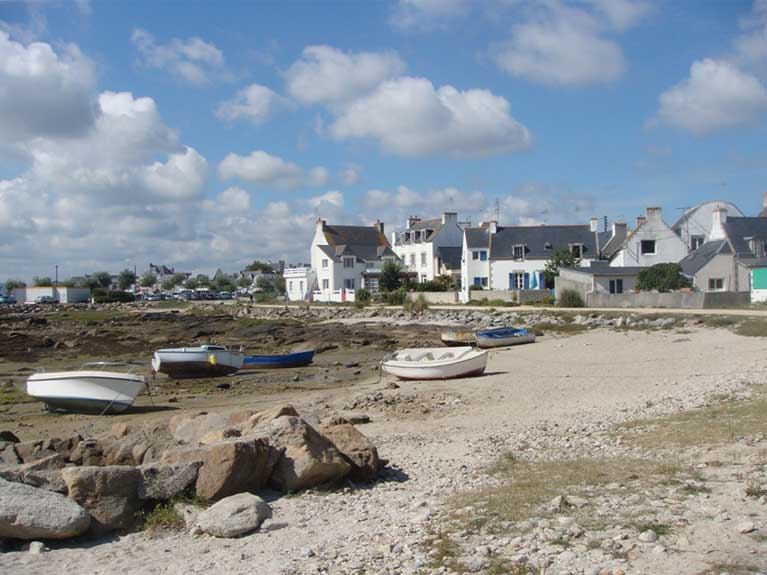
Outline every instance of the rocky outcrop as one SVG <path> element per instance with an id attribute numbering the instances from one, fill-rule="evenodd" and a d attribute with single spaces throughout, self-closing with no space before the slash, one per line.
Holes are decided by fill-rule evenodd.
<path id="1" fill-rule="evenodd" d="M 83 533 L 89 528 L 91 520 L 89 513 L 74 501 L 60 494 L 26 485 L 0 479 L 0 537 L 4 537 L 29 540 L 38 538 L 49 539 L 62 539 L 77 536 Z"/>
<path id="2" fill-rule="evenodd" d="M 202 437 L 211 432 L 215 432 L 229 427 L 226 416 L 219 414 L 204 412 L 199 412 L 193 415 L 184 414 L 175 416 L 171 418 L 168 424 L 168 429 L 175 440 L 180 443 L 195 446 L 199 444 Z"/>
<path id="3" fill-rule="evenodd" d="M 272 509 L 264 500 L 257 496 L 249 493 L 242 493 L 222 499 L 198 515 L 196 519 L 196 524 L 203 532 L 216 537 L 229 538 L 241 536 L 258 529 L 264 520 L 272 516 Z"/>
<path id="4" fill-rule="evenodd" d="M 138 497 L 142 500 L 169 500 L 187 494 L 188 491 L 193 490 L 197 479 L 201 462 L 196 462 L 181 463 L 169 465 L 154 463 L 143 465 L 138 468 L 141 474 L 141 481 L 138 488 Z"/>
<path id="5" fill-rule="evenodd" d="M 63 456 L 55 454 L 43 459 L 25 464 L 11 465 L 0 465 L 0 477 L 7 480 L 28 485 L 39 488 L 62 493 L 66 493 L 66 486 L 60 473 L 60 469 L 64 467 L 66 463 Z"/>
<path id="6" fill-rule="evenodd" d="M 342 418 L 336 418 L 320 425 L 319 432 L 333 443 L 338 450 L 353 464 L 348 478 L 353 481 L 364 482 L 372 481 L 380 471 L 382 464 L 375 446 L 370 439 L 365 436 L 346 420 Z"/>
<path id="7" fill-rule="evenodd" d="M 283 454 L 274 469 L 270 482 L 277 488 L 285 492 L 291 492 L 323 484 L 333 483 L 345 477 L 351 469 L 351 465 L 332 443 L 299 417 L 291 416 L 280 416 L 257 430 L 270 444 L 283 450 Z"/>
<path id="8" fill-rule="evenodd" d="M 138 468 L 127 466 L 109 466 L 103 467 L 88 466 L 64 468 L 61 472 L 71 499 L 83 506 L 94 520 L 97 531 L 125 528 L 131 526 L 135 515 L 141 505 L 138 493 L 142 475 Z"/>

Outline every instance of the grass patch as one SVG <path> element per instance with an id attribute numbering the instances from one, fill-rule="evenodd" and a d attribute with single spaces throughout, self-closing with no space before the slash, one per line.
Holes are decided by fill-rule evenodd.
<path id="1" fill-rule="evenodd" d="M 106 309 L 83 309 L 85 310 L 63 311 L 46 314 L 46 318 L 58 321 L 75 321 L 85 323 L 94 323 L 113 320 L 119 318 L 125 317 L 126 313 L 120 310 Z"/>
<path id="2" fill-rule="evenodd" d="M 644 522 L 639 522 L 634 524 L 634 528 L 641 533 L 650 530 L 654 531 L 658 536 L 664 536 L 669 534 L 672 532 L 672 528 L 670 525 L 653 521 L 648 521 Z"/>
<path id="3" fill-rule="evenodd" d="M 181 300 L 164 300 L 157 302 L 150 302 L 153 308 L 168 309 L 183 309 L 188 307 L 191 305 L 189 301 Z"/>
<path id="4" fill-rule="evenodd" d="M 735 333 L 742 336 L 751 337 L 767 337 L 767 321 L 759 319 L 747 319 L 738 325 L 734 330 Z"/>
<path id="5" fill-rule="evenodd" d="M 695 316 L 703 321 L 704 325 L 708 327 L 717 328 L 731 327 L 739 323 L 739 319 L 731 316 L 723 316 L 705 315 L 703 316 Z"/>
<path id="6" fill-rule="evenodd" d="M 753 482 L 751 482 L 746 486 L 745 493 L 748 497 L 758 498 L 762 496 L 767 495 L 767 490 L 763 485 Z"/>
<path id="7" fill-rule="evenodd" d="M 628 443 L 646 448 L 655 448 L 669 446 L 676 446 L 680 447 L 706 445 L 720 445 L 732 442 L 735 437 L 767 432 L 767 420 L 764 416 L 767 411 L 767 397 L 763 392 L 757 395 L 755 391 L 755 397 L 741 401 L 730 401 L 720 405 L 692 410 L 660 418 L 634 421 L 623 425 L 624 429 L 632 432 L 623 435 L 622 439 Z"/>
<path id="8" fill-rule="evenodd" d="M 178 531 L 184 529 L 185 525 L 183 517 L 176 511 L 173 500 L 168 502 L 159 504 L 150 512 L 144 516 L 144 525 L 145 529 L 150 531 L 165 530 L 171 530 Z"/>
<path id="9" fill-rule="evenodd" d="M 589 328 L 587 325 L 570 323 L 560 324 L 546 322 L 542 322 L 534 325 L 531 329 L 538 335 L 543 335 L 547 332 L 566 334 L 576 334 L 586 332 Z"/>
<path id="10" fill-rule="evenodd" d="M 10 405 L 19 403 L 35 401 L 22 391 L 10 382 L 0 385 L 0 405 Z"/>

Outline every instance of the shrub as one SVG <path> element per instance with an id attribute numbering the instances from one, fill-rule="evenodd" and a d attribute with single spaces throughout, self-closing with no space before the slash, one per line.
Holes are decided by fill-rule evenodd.
<path id="1" fill-rule="evenodd" d="M 403 304 L 403 310 L 415 313 L 420 313 L 428 309 L 428 303 L 424 295 L 421 293 L 414 301 L 409 298 L 407 298 Z"/>
<path id="2" fill-rule="evenodd" d="M 370 291 L 366 288 L 361 288 L 355 291 L 355 302 L 361 303 L 363 306 L 371 301 L 372 295 Z"/>
<path id="3" fill-rule="evenodd" d="M 254 295 L 254 301 L 257 303 L 274 303 L 276 300 L 276 294 L 272 292 L 259 292 Z"/>
<path id="4" fill-rule="evenodd" d="M 559 295 L 558 302 L 559 307 L 584 307 L 585 305 L 584 301 L 580 293 L 575 290 L 571 289 L 563 289 Z"/>
<path id="5" fill-rule="evenodd" d="M 126 303 L 135 301 L 135 295 L 129 292 L 117 290 L 112 291 L 108 291 L 102 288 L 95 288 L 92 294 L 95 303 Z"/>
<path id="6" fill-rule="evenodd" d="M 185 526 L 184 520 L 176 510 L 173 501 L 158 504 L 144 519 L 144 527 L 148 530 L 152 531 L 159 530 L 182 530 Z"/>
<path id="7" fill-rule="evenodd" d="M 449 291 L 449 285 L 443 282 L 439 281 L 423 281 L 425 282 L 418 283 L 413 286 L 417 292 L 442 292 Z"/>
<path id="8" fill-rule="evenodd" d="M 637 287 L 642 291 L 657 290 L 660 292 L 667 292 L 692 286 L 690 280 L 682 275 L 680 265 L 676 263 L 660 263 L 640 272 L 637 279 Z"/>
<path id="9" fill-rule="evenodd" d="M 484 288 L 480 285 L 471 284 L 473 285 L 469 286 L 469 291 L 482 291 L 483 289 Z"/>
<path id="10" fill-rule="evenodd" d="M 386 303 L 390 305 L 403 305 L 407 298 L 407 291 L 403 286 L 394 291 L 388 292 L 384 295 Z"/>

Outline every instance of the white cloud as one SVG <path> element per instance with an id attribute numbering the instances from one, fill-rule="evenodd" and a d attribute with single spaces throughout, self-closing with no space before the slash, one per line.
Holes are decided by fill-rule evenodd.
<path id="1" fill-rule="evenodd" d="M 223 53 L 213 44 L 205 41 L 198 37 L 194 37 L 184 40 L 175 38 L 166 44 L 158 44 L 150 33 L 142 29 L 135 29 L 132 34 L 131 39 L 142 57 L 142 63 L 148 67 L 167 70 L 191 84 L 200 85 L 208 83 L 212 74 L 220 73 L 224 65 Z"/>
<path id="2" fill-rule="evenodd" d="M 237 92 L 232 99 L 220 103 L 216 111 L 216 116 L 221 119 L 230 122 L 240 119 L 246 120 L 255 125 L 260 125 L 269 119 L 277 109 L 288 104 L 285 99 L 267 87 L 256 84 L 251 84 Z"/>
<path id="3" fill-rule="evenodd" d="M 557 2 L 535 4 L 535 9 L 528 19 L 512 27 L 510 39 L 493 49 L 493 55 L 498 66 L 504 71 L 512 75 L 545 85 L 574 86 L 613 82 L 623 74 L 625 67 L 624 57 L 619 44 L 603 36 L 603 24 L 595 15 Z M 615 7 L 631 3 L 621 2 L 608 9 L 608 19 L 616 25 L 626 26 L 637 17 Z M 594 1 L 600 7 L 611 5 L 606 2 Z"/>
<path id="4" fill-rule="evenodd" d="M 441 27 L 456 18 L 466 14 L 471 6 L 469 0 L 399 0 L 391 19 L 393 25 L 401 29 L 429 29 Z"/>
<path id="5" fill-rule="evenodd" d="M 586 1 L 605 17 L 611 26 L 620 31 L 627 29 L 636 25 L 652 10 L 649 2 L 629 0 L 588 0 Z"/>
<path id="6" fill-rule="evenodd" d="M 763 78 L 767 78 L 767 0 L 755 0 L 750 14 L 741 21 L 744 32 L 735 39 L 735 48 L 739 63 L 749 66 Z"/>
<path id="7" fill-rule="evenodd" d="M 331 135 L 337 139 L 369 138 L 378 141 L 385 150 L 405 156 L 417 157 L 441 154 L 464 157 L 507 153 L 527 148 L 532 144 L 528 129 L 511 117 L 509 101 L 486 90 L 460 91 L 449 85 L 435 89 L 428 79 L 404 77 L 382 83 L 371 95 L 356 100 L 343 110 L 330 128 Z"/>
<path id="8" fill-rule="evenodd" d="M 383 81 L 397 76 L 404 71 L 405 65 L 394 51 L 347 53 L 327 45 L 317 45 L 304 48 L 301 58 L 292 64 L 284 74 L 288 92 L 295 99 L 306 104 L 333 104 L 347 101 L 370 92 Z"/>
<path id="9" fill-rule="evenodd" d="M 289 162 L 260 150 L 256 150 L 245 156 L 231 153 L 226 156 L 219 166 L 219 175 L 224 180 L 237 179 L 264 187 L 273 187 L 281 189 L 296 189 L 303 186 L 316 187 L 324 185 L 328 180 L 328 171 L 323 167 L 315 167 L 308 172 L 293 162 Z"/>
<path id="10" fill-rule="evenodd" d="M 84 134 L 93 124 L 97 111 L 92 92 L 95 82 L 94 70 L 91 61 L 74 45 L 66 45 L 58 55 L 49 44 L 36 42 L 25 45 L 11 40 L 7 33 L 0 31 L 0 131 L 4 147 L 36 137 L 66 137 Z"/>
<path id="11" fill-rule="evenodd" d="M 700 136 L 719 130 L 747 124 L 767 110 L 767 91 L 764 85 L 754 76 L 739 69 L 731 63 L 721 60 L 705 59 L 694 62 L 691 67 L 689 77 L 661 95 L 657 120 L 661 122 L 693 133 Z"/>
<path id="12" fill-rule="evenodd" d="M 344 205 L 344 201 L 343 194 L 339 191 L 330 191 L 321 195 L 313 197 L 308 200 L 310 207 L 321 210 L 333 209 L 334 210 L 342 209 Z"/>
<path id="13" fill-rule="evenodd" d="M 341 181 L 344 185 L 350 186 L 355 184 L 359 182 L 361 178 L 362 167 L 355 164 L 350 164 L 339 173 L 339 177 Z"/>

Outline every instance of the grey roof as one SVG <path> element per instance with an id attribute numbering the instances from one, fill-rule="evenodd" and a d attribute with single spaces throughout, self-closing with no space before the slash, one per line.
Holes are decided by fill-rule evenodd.
<path id="1" fill-rule="evenodd" d="M 625 234 L 621 239 L 620 235 L 613 237 L 612 232 L 609 232 L 604 240 L 601 233 L 599 238 L 601 251 L 603 257 L 609 260 L 623 247 L 624 240 L 627 238 Z"/>
<path id="2" fill-rule="evenodd" d="M 727 235 L 737 256 L 742 256 L 753 255 L 749 242 L 747 238 L 756 238 L 767 242 L 767 218 L 759 217 L 732 217 L 727 219 L 724 225 Z"/>
<path id="3" fill-rule="evenodd" d="M 432 240 L 439 233 L 443 226 L 442 219 L 440 218 L 433 218 L 435 219 L 419 220 L 415 222 L 402 233 L 414 231 L 428 230 L 432 230 L 428 237 L 419 241 L 427 242 Z"/>
<path id="4" fill-rule="evenodd" d="M 767 257 L 760 258 L 743 258 L 739 259 L 739 262 L 748 268 L 758 268 L 767 267 Z"/>
<path id="5" fill-rule="evenodd" d="M 559 249 L 568 247 L 572 244 L 583 244 L 583 257 L 596 258 L 595 234 L 591 232 L 589 225 L 540 225 L 538 226 L 518 226 L 502 227 L 492 236 L 490 257 L 494 259 L 513 258 L 513 249 L 515 245 L 525 245 L 525 259 L 548 259 Z"/>
<path id="6" fill-rule="evenodd" d="M 682 273 L 688 276 L 693 276 L 709 262 L 712 258 L 721 253 L 726 254 L 732 253 L 727 240 L 716 240 L 714 241 L 706 242 L 679 262 L 682 269 Z"/>
<path id="7" fill-rule="evenodd" d="M 384 256 L 390 256 L 397 257 L 391 249 L 385 235 L 379 231 L 377 227 L 371 226 L 359 226 L 325 225 L 324 234 L 330 246 L 331 251 L 323 249 L 323 251 L 334 258 L 343 255 L 353 255 L 364 261 L 370 261 L 378 259 Z"/>
<path id="8" fill-rule="evenodd" d="M 611 266 L 606 262 L 594 262 L 591 266 L 587 266 L 572 268 L 562 268 L 577 272 L 597 276 L 621 277 L 632 276 L 636 276 L 642 271 L 649 268 L 640 266 Z"/>
<path id="9" fill-rule="evenodd" d="M 697 205 L 686 210 L 670 228 L 679 234 L 682 230 L 682 225 L 697 211 L 704 206 L 710 204 L 716 204 L 728 207 L 728 213 L 730 208 L 734 208 L 738 213 L 742 214 L 741 210 L 731 202 L 719 200 L 712 200 Z"/>
<path id="10" fill-rule="evenodd" d="M 456 270 L 461 268 L 462 251 L 462 247 L 439 247 L 437 250 L 437 256 L 439 260 L 447 269 Z"/>
<path id="11" fill-rule="evenodd" d="M 489 231 L 485 228 L 474 228 L 468 227 L 464 229 L 465 233 L 468 248 L 489 248 Z"/>

